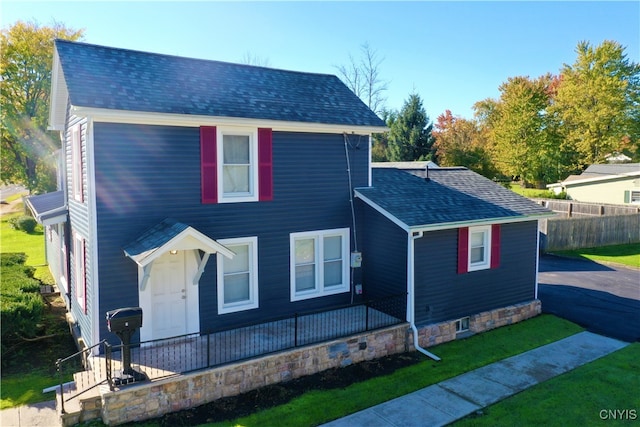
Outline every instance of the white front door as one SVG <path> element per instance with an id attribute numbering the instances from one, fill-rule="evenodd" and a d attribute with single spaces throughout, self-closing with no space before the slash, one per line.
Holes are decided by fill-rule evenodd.
<path id="1" fill-rule="evenodd" d="M 185 251 L 180 251 L 176 254 L 167 254 L 157 259 L 154 263 L 149 285 L 151 293 L 151 308 L 153 315 L 152 331 L 154 339 L 172 337 L 187 334 L 187 304 L 187 287 L 185 269 Z"/>

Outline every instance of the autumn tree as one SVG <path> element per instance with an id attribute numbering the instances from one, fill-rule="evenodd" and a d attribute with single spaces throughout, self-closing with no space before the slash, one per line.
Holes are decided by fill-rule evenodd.
<path id="1" fill-rule="evenodd" d="M 349 55 L 349 64 L 336 66 L 340 78 L 369 108 L 377 114 L 381 114 L 384 109 L 384 105 L 386 101 L 384 94 L 388 87 L 388 82 L 381 77 L 380 67 L 385 58 L 381 58 L 376 50 L 372 49 L 368 43 L 364 43 L 360 49 L 360 57 L 357 59 Z"/>
<path id="2" fill-rule="evenodd" d="M 567 150 L 575 150 L 580 156 L 580 166 L 601 162 L 612 152 L 625 150 L 636 151 L 640 137 L 640 66 L 627 58 L 624 47 L 614 41 L 605 41 L 596 48 L 587 42 L 580 42 L 576 47 L 577 59 L 573 65 L 564 65 L 561 71 L 561 78 L 554 104 L 550 111 L 561 125 L 562 133 Z"/>
<path id="3" fill-rule="evenodd" d="M 560 164 L 562 155 L 556 121 L 552 120 L 547 111 L 553 100 L 553 90 L 556 86 L 557 77 L 546 75 L 535 79 L 524 77 L 510 78 L 499 87 L 501 94 L 498 100 L 486 100 L 476 105 L 476 113 L 483 122 L 482 126 L 490 142 L 490 150 L 497 169 L 504 175 L 520 177 L 525 184 L 535 183 L 539 186 L 559 179 L 563 169 Z"/>
<path id="4" fill-rule="evenodd" d="M 55 189 L 55 162 L 52 154 L 59 146 L 59 142 L 47 129 L 53 50 L 53 41 L 57 38 L 72 40 L 77 40 L 82 37 L 83 31 L 72 30 L 57 22 L 49 26 L 40 26 L 36 23 L 19 21 L 10 27 L 2 30 L 0 34 L 0 50 L 2 54 L 0 60 L 0 98 L 1 178 L 4 183 L 20 183 L 31 191 L 47 191 Z"/>
<path id="5" fill-rule="evenodd" d="M 486 143 L 476 121 L 468 120 L 458 116 L 453 116 L 450 110 L 447 110 L 437 118 L 433 131 L 435 152 L 440 166 L 464 166 L 488 178 L 494 178 L 497 173 L 492 165 L 489 153 L 486 148 Z"/>
<path id="6" fill-rule="evenodd" d="M 390 127 L 388 138 L 388 157 L 390 161 L 404 161 L 433 160 L 433 151 L 432 153 L 434 139 L 432 135 L 432 131 L 433 125 L 430 123 L 429 118 L 423 106 L 422 100 L 418 94 L 414 93 L 409 95 L 398 115 Z"/>

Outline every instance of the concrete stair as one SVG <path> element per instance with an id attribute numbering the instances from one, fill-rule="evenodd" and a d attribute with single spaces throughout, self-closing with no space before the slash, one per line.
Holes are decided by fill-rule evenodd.
<path id="1" fill-rule="evenodd" d="M 102 399 L 101 396 L 103 391 L 109 391 L 107 383 L 97 385 L 93 371 L 83 371 L 73 374 L 73 382 L 63 386 L 64 391 L 61 395 L 59 387 L 56 393 L 56 406 L 57 412 L 60 418 L 60 424 L 64 427 L 71 426 L 91 420 L 101 418 Z M 64 407 L 64 414 L 62 411 L 63 405 Z M 62 399 L 64 399 L 64 405 L 62 403 Z"/>

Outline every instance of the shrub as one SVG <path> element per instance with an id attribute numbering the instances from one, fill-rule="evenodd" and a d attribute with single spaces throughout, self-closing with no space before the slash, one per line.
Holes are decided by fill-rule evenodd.
<path id="1" fill-rule="evenodd" d="M 21 230 L 27 233 L 33 233 L 37 225 L 37 221 L 32 217 L 28 215 L 24 215 L 22 216 L 16 217 L 9 219 L 9 222 L 12 227 L 17 230 Z"/>
<path id="2" fill-rule="evenodd" d="M 5 361 L 5 353 L 8 348 L 23 337 L 33 337 L 37 335 L 38 327 L 41 321 L 45 306 L 43 299 L 40 293 L 40 282 L 33 278 L 34 271 L 33 267 L 25 266 L 26 254 L 0 254 L 0 265 L 2 269 L 0 292 L 0 314 L 2 358 Z"/>

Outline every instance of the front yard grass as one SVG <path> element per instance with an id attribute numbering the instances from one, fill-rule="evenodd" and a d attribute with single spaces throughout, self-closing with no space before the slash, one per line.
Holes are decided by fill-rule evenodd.
<path id="1" fill-rule="evenodd" d="M 613 424 L 618 425 L 637 425 L 640 415 L 640 343 L 633 343 L 625 348 L 565 374 L 551 379 L 484 409 L 481 416 L 471 416 L 453 424 L 457 427 L 523 425 L 565 426 L 584 426 Z M 613 420 L 612 413 L 618 418 Z"/>
<path id="2" fill-rule="evenodd" d="M 321 424 L 412 392 L 466 372 L 569 336 L 582 331 L 579 326 L 551 315 L 542 315 L 520 323 L 500 328 L 462 340 L 453 341 L 428 349 L 443 359 L 439 363 L 427 358 L 417 364 L 397 370 L 392 374 L 353 384 L 345 388 L 309 392 L 285 404 L 255 413 L 249 416 L 231 421 L 206 425 L 217 426 L 252 426 L 275 425 L 308 426 Z"/>
<path id="3" fill-rule="evenodd" d="M 576 258 L 587 259 L 596 262 L 608 262 L 625 265 L 631 267 L 640 268 L 640 243 L 632 243 L 634 244 L 614 245 L 601 247 L 562 251 L 557 251 L 551 252 L 554 254 Z"/>

